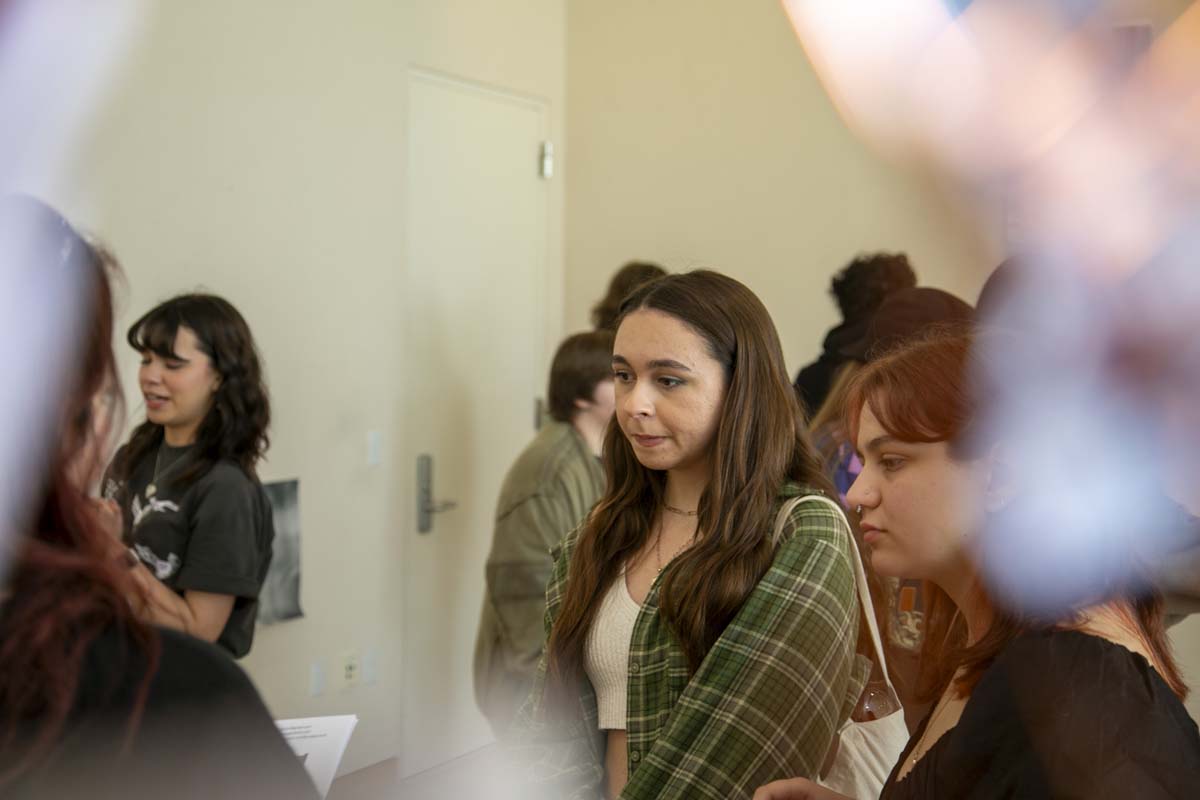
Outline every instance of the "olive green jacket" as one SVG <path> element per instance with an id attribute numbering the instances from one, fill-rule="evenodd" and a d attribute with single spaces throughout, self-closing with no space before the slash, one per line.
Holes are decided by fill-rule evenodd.
<path id="1" fill-rule="evenodd" d="M 504 481 L 497 506 L 492 546 L 486 565 L 486 588 L 474 657 L 474 684 L 476 700 L 498 738 L 504 736 L 519 707 L 529 695 L 544 641 L 543 620 L 546 588 L 555 566 L 551 551 L 583 521 L 602 495 L 605 480 L 601 463 L 570 424 L 550 420 L 512 465 Z"/>

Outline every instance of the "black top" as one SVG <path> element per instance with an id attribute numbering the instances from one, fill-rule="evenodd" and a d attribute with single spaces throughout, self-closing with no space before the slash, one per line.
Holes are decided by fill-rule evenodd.
<path id="1" fill-rule="evenodd" d="M 799 370 L 793 385 L 803 404 L 807 417 L 811 418 L 824 404 L 838 370 L 850 360 L 841 351 L 850 344 L 856 341 L 865 334 L 869 323 L 869 316 L 851 321 L 846 321 L 828 331 L 823 343 L 823 352 L 817 360 Z"/>
<path id="2" fill-rule="evenodd" d="M 967 703 L 958 724 L 939 739 L 899 783 L 895 777 L 928 723 L 928 717 L 917 729 L 885 785 L 880 800 L 908 798 L 1132 798 L 1200 798 L 1200 733 L 1181 702 L 1142 656 L 1099 637 L 1073 631 L 1025 633 L 1008 645 L 983 675 Z"/>
<path id="3" fill-rule="evenodd" d="M 271 560 L 274 529 L 271 505 L 262 486 L 231 461 L 220 461 L 195 481 L 181 487 L 177 480 L 189 467 L 190 447 L 176 448 L 163 444 L 159 451 L 134 467 L 125 486 L 105 481 L 105 495 L 117 500 L 122 508 L 126 539 L 145 565 L 161 582 L 181 595 L 188 590 L 235 596 L 234 608 L 216 643 L 238 658 L 248 653 L 252 644 L 259 596 Z"/>
<path id="4" fill-rule="evenodd" d="M 175 631 L 161 630 L 161 659 L 150 684 L 143 717 L 132 737 L 128 751 L 123 752 L 135 695 L 147 667 L 143 658 L 124 635 L 112 629 L 94 642 L 88 653 L 73 708 L 64 733 L 52 755 L 15 784 L 0 788 L 0 795 L 15 800 L 61 800 L 65 798 L 95 798 L 102 800 L 245 798 L 249 800 L 315 800 L 317 793 L 299 759 L 281 736 L 252 683 L 228 655 L 214 646 Z"/>

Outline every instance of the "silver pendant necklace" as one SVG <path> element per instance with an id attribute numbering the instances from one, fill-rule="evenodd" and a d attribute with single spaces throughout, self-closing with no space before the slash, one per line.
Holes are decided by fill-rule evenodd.
<path id="1" fill-rule="evenodd" d="M 154 497 L 157 492 L 157 485 L 160 479 L 165 477 L 182 459 L 182 453 L 178 456 L 166 466 L 165 470 L 161 470 L 160 476 L 161 457 L 165 446 L 161 445 L 156 455 L 154 472 L 151 481 L 146 488 L 145 493 L 146 500 L 149 500 Z"/>

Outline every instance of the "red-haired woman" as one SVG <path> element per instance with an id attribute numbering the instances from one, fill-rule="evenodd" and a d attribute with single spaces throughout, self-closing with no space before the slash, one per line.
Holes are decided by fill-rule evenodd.
<path id="1" fill-rule="evenodd" d="M 821 492 L 833 496 L 806 434 L 798 401 L 789 383 L 778 337 L 767 311 L 755 295 L 735 280 L 710 271 L 664 276 L 636 290 L 624 301 L 612 353 L 617 409 L 602 449 L 608 489 L 587 521 L 564 540 L 547 593 L 548 644 L 519 739 L 545 747 L 534 772 L 557 798 L 745 798 L 765 781 L 793 774 L 817 775 L 840 725 L 855 707 L 868 666 L 854 657 L 859 620 L 849 528 L 843 515 Z"/>
<path id="2" fill-rule="evenodd" d="M 84 495 L 97 482 L 108 454 L 109 432 L 121 402 L 111 345 L 113 321 L 108 257 L 85 241 L 54 211 L 31 198 L 0 198 L 0 264 L 12 271 L 72 270 L 83 294 L 80 317 L 67 327 L 79 334 L 72 373 L 64 376 L 46 460 L 38 465 L 24 525 L 3 532 L 16 540 L 6 545 L 11 567 L 0 593 L 0 794 L 6 798 L 309 798 L 317 796 L 303 769 L 279 733 L 249 680 L 222 651 L 184 634 L 152 628 L 138 619 L 145 600 L 132 576 L 129 552 L 104 530 L 102 506 Z"/>
<path id="3" fill-rule="evenodd" d="M 1163 630 L 1161 599 L 1148 583 L 1118 585 L 1059 620 L 1038 620 L 1007 610 L 988 596 L 975 543 L 988 515 L 1009 513 L 1021 500 L 1019 480 L 1006 466 L 1002 444 L 986 438 L 968 378 L 976 373 L 970 334 L 946 332 L 905 346 L 866 367 L 850 390 L 846 419 L 865 466 L 847 497 L 860 511 L 863 536 L 878 574 L 925 580 L 928 602 L 919 687 L 932 706 L 884 786 L 882 798 L 1145 798 L 1194 797 L 1200 788 L 1200 734 L 1181 703 L 1186 692 Z M 803 779 L 764 786 L 757 800 L 821 800 L 838 796 Z"/>

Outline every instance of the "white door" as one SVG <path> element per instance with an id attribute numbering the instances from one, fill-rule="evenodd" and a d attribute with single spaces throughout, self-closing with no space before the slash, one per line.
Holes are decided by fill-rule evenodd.
<path id="1" fill-rule="evenodd" d="M 431 457 L 435 501 L 455 501 L 457 508 L 433 515 L 433 530 L 420 534 L 414 517 L 405 524 L 403 553 L 403 696 L 401 770 L 407 776 L 457 757 L 492 741 L 487 724 L 475 707 L 472 684 L 472 658 L 496 500 L 505 471 L 534 433 L 534 398 L 543 392 L 542 335 L 544 330 L 549 191 L 539 172 L 539 152 L 546 135 L 547 109 L 539 102 L 414 70 L 409 77 L 408 206 L 408 271 L 405 307 L 409 372 L 406 377 L 406 442 L 416 512 L 416 460 L 423 453 Z"/>

